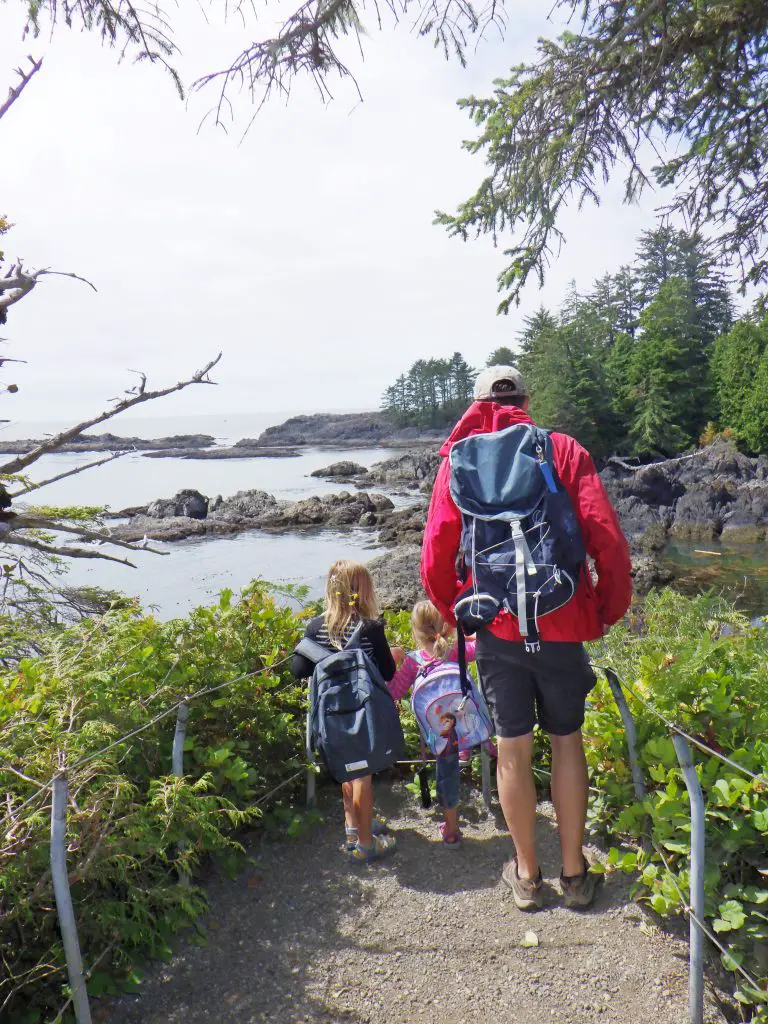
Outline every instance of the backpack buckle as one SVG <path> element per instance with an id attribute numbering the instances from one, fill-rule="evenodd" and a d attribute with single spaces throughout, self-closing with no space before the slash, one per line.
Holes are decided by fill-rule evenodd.
<path id="1" fill-rule="evenodd" d="M 541 648 L 540 642 L 538 641 L 531 642 L 525 641 L 525 652 L 528 654 L 539 653 Z"/>
<path id="2" fill-rule="evenodd" d="M 455 709 L 457 713 L 461 713 L 464 709 L 468 699 L 468 696 L 464 696 L 461 700 L 456 706 Z"/>

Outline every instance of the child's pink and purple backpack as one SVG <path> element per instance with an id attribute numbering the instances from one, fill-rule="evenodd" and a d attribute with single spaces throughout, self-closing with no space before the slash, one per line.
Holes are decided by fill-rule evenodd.
<path id="1" fill-rule="evenodd" d="M 421 667 L 412 691 L 411 704 L 425 743 L 434 756 L 440 756 L 444 751 L 447 740 L 440 734 L 444 727 L 440 719 L 448 713 L 455 717 L 459 751 L 467 750 L 488 740 L 493 732 L 491 720 L 484 701 L 480 695 L 466 667 L 463 636 L 459 636 L 459 662 L 442 661 L 438 659 L 427 659 L 414 652 L 410 656 L 419 659 Z"/>

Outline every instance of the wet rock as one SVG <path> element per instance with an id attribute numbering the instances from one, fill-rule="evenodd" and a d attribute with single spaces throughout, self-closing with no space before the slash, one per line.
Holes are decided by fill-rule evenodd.
<path id="1" fill-rule="evenodd" d="M 719 536 L 724 522 L 724 516 L 736 497 L 737 481 L 719 477 L 699 483 L 684 493 L 675 506 L 675 513 L 670 532 L 674 537 L 695 540 L 705 540 Z"/>
<path id="2" fill-rule="evenodd" d="M 425 505 L 419 505 L 405 509 L 394 511 L 387 517 L 379 532 L 379 539 L 382 544 L 400 545 L 405 544 L 421 544 L 425 527 L 427 509 Z"/>
<path id="3" fill-rule="evenodd" d="M 421 548 L 414 544 L 407 544 L 370 561 L 367 566 L 372 575 L 381 608 L 394 610 L 409 609 L 418 601 L 425 599 L 420 576 L 420 566 Z"/>
<path id="4" fill-rule="evenodd" d="M 191 489 L 183 489 L 170 499 L 158 499 L 152 502 L 147 506 L 146 515 L 151 518 L 162 519 L 167 518 L 184 517 L 197 520 L 205 519 L 208 513 L 208 499 L 198 491 Z"/>
<path id="5" fill-rule="evenodd" d="M 346 460 L 343 460 L 313 471 L 310 476 L 319 478 L 342 479 L 359 476 L 366 476 L 368 472 L 367 468 L 354 462 Z"/>
<path id="6" fill-rule="evenodd" d="M 206 535 L 210 532 L 207 521 L 184 516 L 171 516 L 159 518 L 142 515 L 138 515 L 125 524 L 120 524 L 112 528 L 111 534 L 117 539 L 129 542 L 137 542 L 147 539 L 165 542 L 177 541 L 193 537 Z"/>
<path id="7" fill-rule="evenodd" d="M 443 437 L 448 432 L 442 428 L 432 430 L 424 428 L 399 427 L 382 412 L 366 413 L 328 414 L 307 415 L 292 417 L 282 424 L 266 429 L 255 442 L 260 446 L 308 445 L 319 446 L 357 446 L 361 447 Z"/>
<path id="8" fill-rule="evenodd" d="M 300 453 L 294 448 L 278 448 L 240 447 L 237 445 L 230 447 L 217 446 L 206 449 L 170 449 L 144 452 L 144 458 L 181 458 L 189 460 L 217 460 L 267 458 L 285 458 L 298 457 Z"/>
<path id="9" fill-rule="evenodd" d="M 726 513 L 722 529 L 722 538 L 726 540 L 743 543 L 761 543 L 768 540 L 768 480 L 758 479 L 740 487 L 730 510 Z"/>
<path id="10" fill-rule="evenodd" d="M 98 435 L 83 434 L 55 450 L 62 453 L 127 451 L 133 450 L 144 451 L 167 449 L 181 450 L 206 448 L 215 445 L 215 438 L 210 435 L 195 434 L 191 435 L 177 435 L 154 439 L 119 436 L 109 433 Z M 36 448 L 46 440 L 25 439 L 13 441 L 0 439 L 0 454 L 24 454 Z"/>
<path id="11" fill-rule="evenodd" d="M 247 527 L 255 525 L 263 516 L 275 513 L 279 507 L 277 499 L 272 495 L 264 491 L 256 489 L 251 489 L 238 492 L 234 495 L 222 500 L 221 495 L 214 500 L 218 503 L 209 509 L 209 513 L 218 522 Z"/>
<path id="12" fill-rule="evenodd" d="M 432 485 L 441 461 L 438 449 L 412 450 L 375 464 L 368 472 L 368 479 L 373 482 L 394 487 L 403 486 L 417 488 L 423 484 Z"/>

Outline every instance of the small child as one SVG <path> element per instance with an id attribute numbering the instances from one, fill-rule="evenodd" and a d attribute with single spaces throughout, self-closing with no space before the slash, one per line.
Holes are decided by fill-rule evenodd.
<path id="1" fill-rule="evenodd" d="M 401 700 L 410 690 L 419 674 L 427 672 L 445 661 L 458 661 L 458 651 L 455 630 L 444 621 L 436 607 L 430 601 L 421 601 L 414 606 L 411 616 L 413 637 L 419 648 L 407 654 L 389 683 L 390 692 L 394 700 Z M 441 735 L 448 740 L 436 759 L 436 776 L 438 800 L 443 810 L 444 819 L 440 826 L 440 833 L 445 846 L 456 849 L 461 843 L 461 833 L 458 822 L 459 778 L 460 771 L 456 717 L 448 712 L 441 719 Z M 475 659 L 475 641 L 466 641 L 467 662 Z"/>
<path id="2" fill-rule="evenodd" d="M 309 620 L 304 634 L 332 652 L 343 649 L 362 620 L 360 646 L 375 663 L 385 681 L 391 680 L 396 671 L 395 656 L 402 660 L 404 654 L 400 648 L 390 649 L 385 635 L 383 622 L 379 619 L 373 580 L 364 565 L 347 560 L 338 560 L 329 571 L 326 587 L 324 614 Z M 392 854 L 397 845 L 394 837 L 384 834 L 387 830 L 387 821 L 373 814 L 373 794 L 372 777 L 368 775 L 341 784 L 345 818 L 346 851 L 354 862 L 370 862 Z M 301 654 L 293 654 L 292 671 L 296 678 L 305 679 L 313 676 L 314 664 Z"/>

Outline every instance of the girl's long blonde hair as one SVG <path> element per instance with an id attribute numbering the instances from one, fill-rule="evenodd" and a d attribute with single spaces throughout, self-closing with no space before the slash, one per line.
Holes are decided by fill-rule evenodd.
<path id="1" fill-rule="evenodd" d="M 345 632 L 349 625 L 355 624 L 361 619 L 375 619 L 378 615 L 377 602 L 372 578 L 365 566 L 350 560 L 341 559 L 332 565 L 327 578 L 325 600 L 325 621 L 331 643 L 340 650 L 344 646 Z"/>
<path id="2" fill-rule="evenodd" d="M 444 659 L 454 645 L 456 640 L 455 630 L 443 619 L 438 610 L 431 602 L 425 600 L 417 603 L 412 610 L 411 618 L 412 630 L 415 642 L 422 647 L 428 643 L 432 644 L 433 656 Z"/>

